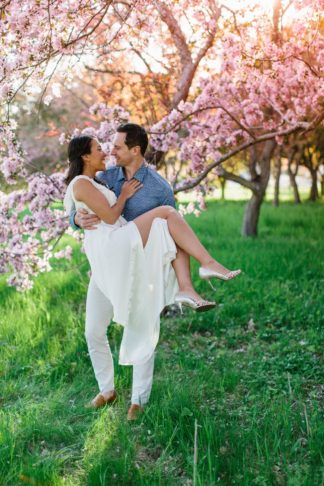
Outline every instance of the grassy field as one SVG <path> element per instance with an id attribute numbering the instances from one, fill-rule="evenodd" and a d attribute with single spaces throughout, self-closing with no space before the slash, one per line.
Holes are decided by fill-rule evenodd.
<path id="1" fill-rule="evenodd" d="M 207 298 L 216 299 L 219 304 L 217 310 L 198 315 L 188 309 L 183 316 L 173 312 L 163 318 L 160 342 L 157 350 L 155 378 L 150 404 L 142 418 L 136 424 L 125 421 L 129 401 L 131 378 L 130 368 L 116 366 L 118 401 L 113 407 L 92 411 L 84 406 L 97 392 L 83 333 L 88 270 L 84 255 L 76 250 L 72 262 L 56 262 L 54 271 L 38 278 L 32 291 L 20 295 L 1 280 L 0 354 L 0 484 L 10 486 L 27 484 L 83 486 L 112 485 L 193 485 L 195 422 L 197 426 L 196 485 L 267 485 L 312 486 L 324 484 L 323 456 L 324 433 L 323 420 L 323 305 L 324 256 L 323 237 L 324 204 L 294 206 L 286 202 L 276 209 L 268 203 L 263 206 L 259 239 L 243 239 L 239 232 L 244 206 L 242 202 L 213 202 L 200 218 L 188 218 L 203 241 L 219 260 L 231 268 L 241 267 L 245 273 L 233 282 L 216 281 L 216 293 L 197 278 L 197 265 L 193 265 L 194 284 Z M 117 361 L 121 330 L 119 326 L 111 326 L 109 332 L 111 346 Z"/>

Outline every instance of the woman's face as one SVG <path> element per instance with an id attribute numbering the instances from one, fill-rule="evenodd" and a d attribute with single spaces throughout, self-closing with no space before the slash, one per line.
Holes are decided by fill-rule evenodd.
<path id="1" fill-rule="evenodd" d="M 101 171 L 106 169 L 105 160 L 107 156 L 107 154 L 103 152 L 102 148 L 100 144 L 97 139 L 92 139 L 91 142 L 91 153 L 84 156 L 84 161 L 97 171 Z"/>

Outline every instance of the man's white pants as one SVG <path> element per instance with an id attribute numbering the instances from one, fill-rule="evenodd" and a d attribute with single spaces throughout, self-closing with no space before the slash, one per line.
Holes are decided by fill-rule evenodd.
<path id="1" fill-rule="evenodd" d="M 86 321 L 85 332 L 89 353 L 97 382 L 101 393 L 109 392 L 114 389 L 114 366 L 111 352 L 107 337 L 107 329 L 112 319 L 113 311 L 111 303 L 99 289 L 91 277 L 88 289 L 86 305 Z M 144 404 L 148 402 L 152 386 L 154 366 L 154 353 L 151 358 L 144 364 L 133 366 L 133 374 L 132 395 L 131 402 L 134 404 Z"/>

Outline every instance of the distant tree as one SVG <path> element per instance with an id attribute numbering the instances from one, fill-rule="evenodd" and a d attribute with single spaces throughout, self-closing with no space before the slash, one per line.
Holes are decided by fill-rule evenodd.
<path id="1" fill-rule="evenodd" d="M 276 207 L 280 206 L 279 205 L 280 189 L 280 181 L 282 165 L 282 152 L 281 147 L 278 147 L 277 154 L 276 152 L 276 156 L 274 159 L 274 190 L 273 205 Z"/>
<path id="2" fill-rule="evenodd" d="M 308 140 L 307 143 L 303 144 L 301 148 L 301 163 L 309 170 L 311 178 L 311 185 L 309 197 L 309 201 L 316 201 L 319 197 L 318 185 L 318 181 L 319 169 L 323 165 L 324 161 L 324 131 L 322 127 L 318 127 L 317 129 L 313 131 Z"/>
<path id="3" fill-rule="evenodd" d="M 297 177 L 298 170 L 300 163 L 300 157 L 298 151 L 298 147 L 296 143 L 292 143 L 287 145 L 287 152 L 288 164 L 287 169 L 294 197 L 294 204 L 300 204 L 301 202 L 298 187 L 296 180 L 296 175 Z"/>

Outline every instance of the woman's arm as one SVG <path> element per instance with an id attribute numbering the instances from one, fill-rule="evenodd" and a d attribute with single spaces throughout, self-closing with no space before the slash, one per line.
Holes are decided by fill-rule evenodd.
<path id="1" fill-rule="evenodd" d="M 110 206 L 107 200 L 100 190 L 96 189 L 92 183 L 84 179 L 79 179 L 74 183 L 73 190 L 75 199 L 86 204 L 101 220 L 108 224 L 114 224 L 121 215 L 123 211 L 126 201 L 138 190 L 142 187 L 141 183 L 135 179 L 125 182 L 122 188 L 121 193 L 114 206 Z"/>

